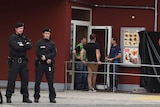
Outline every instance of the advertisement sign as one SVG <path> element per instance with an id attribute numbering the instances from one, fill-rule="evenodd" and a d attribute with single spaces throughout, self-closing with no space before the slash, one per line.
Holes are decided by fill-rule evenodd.
<path id="1" fill-rule="evenodd" d="M 139 55 L 139 41 L 140 41 L 138 32 L 141 31 L 145 30 L 145 28 L 141 27 L 122 27 L 121 30 L 121 48 L 123 57 L 122 58 L 122 63 L 126 64 L 127 66 L 128 64 L 131 65 L 135 64 L 133 65 L 139 64 L 141 63 Z"/>
<path id="2" fill-rule="evenodd" d="M 131 33 L 129 31 L 125 31 L 124 34 L 124 46 L 134 46 L 138 47 L 139 41 L 139 36 L 137 32 Z"/>
<path id="3" fill-rule="evenodd" d="M 139 63 L 138 54 L 138 48 L 124 48 L 123 52 L 124 54 L 123 55 L 123 59 L 124 63 L 133 64 L 138 64 Z"/>

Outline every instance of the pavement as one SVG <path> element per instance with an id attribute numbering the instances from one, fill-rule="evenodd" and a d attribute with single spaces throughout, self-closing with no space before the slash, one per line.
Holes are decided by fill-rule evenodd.
<path id="1" fill-rule="evenodd" d="M 15 89 L 15 92 L 12 97 L 12 102 L 11 104 L 7 104 L 6 101 L 6 99 L 4 95 L 5 93 L 5 89 L 1 89 L 3 96 L 4 103 L 2 104 L 0 104 L 0 107 L 30 107 L 28 106 L 37 107 L 83 107 L 81 106 L 86 107 L 160 107 L 160 93 L 152 93 L 138 94 L 134 94 L 130 92 L 116 92 L 114 93 L 106 91 L 99 91 L 95 93 L 90 93 L 87 91 L 73 91 L 75 90 L 59 91 L 61 90 L 56 91 L 57 95 L 56 101 L 58 102 L 55 104 L 49 102 L 48 94 L 48 90 L 42 90 L 41 93 L 41 97 L 39 101 L 39 103 L 34 103 L 34 102 L 30 104 L 22 103 L 22 96 L 19 92 L 19 89 Z M 33 97 L 34 91 L 33 89 L 29 89 L 30 97 L 30 98 L 33 102 L 34 98 Z"/>

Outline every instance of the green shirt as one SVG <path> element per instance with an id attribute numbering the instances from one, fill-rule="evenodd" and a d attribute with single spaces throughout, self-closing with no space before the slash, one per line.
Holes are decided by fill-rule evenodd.
<path id="1" fill-rule="evenodd" d="M 79 56 L 80 56 L 80 53 L 83 48 L 83 44 L 81 43 L 80 43 L 76 46 L 75 51 L 76 49 L 76 55 Z M 83 60 L 85 60 L 86 59 L 86 55 L 83 55 Z"/>

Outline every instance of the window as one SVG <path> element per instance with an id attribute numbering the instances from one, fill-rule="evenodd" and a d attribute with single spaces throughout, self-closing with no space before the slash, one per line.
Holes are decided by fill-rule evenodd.
<path id="1" fill-rule="evenodd" d="M 90 10 L 78 9 L 72 8 L 72 20 L 76 20 L 85 21 L 90 21 L 91 17 L 90 16 L 90 12 L 91 14 Z"/>

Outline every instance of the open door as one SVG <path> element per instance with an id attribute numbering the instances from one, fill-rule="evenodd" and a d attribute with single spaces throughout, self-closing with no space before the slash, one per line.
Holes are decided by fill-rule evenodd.
<path id="1" fill-rule="evenodd" d="M 76 45 L 80 42 L 80 38 L 82 37 L 86 37 L 87 39 L 89 28 L 89 24 L 87 23 L 82 23 L 74 22 L 74 20 L 71 24 L 71 28 L 70 43 L 70 61 L 72 61 L 71 66 L 70 64 L 70 68 L 74 71 L 76 71 L 76 66 L 75 68 L 76 63 L 74 62 L 75 60 L 74 56 L 72 54 L 73 49 L 75 49 Z M 70 74 L 70 82 L 71 84 L 70 89 L 74 89 L 77 83 L 76 84 L 75 78 L 76 80 L 75 76 L 75 73 L 73 72 L 71 73 Z"/>
<path id="2" fill-rule="evenodd" d="M 71 27 L 70 50 L 70 60 L 73 61 L 71 65 L 72 65 L 71 68 L 73 70 L 75 70 L 75 67 L 74 58 L 72 54 L 72 50 L 75 48 L 76 44 L 81 40 L 78 39 L 82 36 L 86 36 L 88 41 L 90 40 L 89 37 L 91 33 L 95 33 L 97 36 L 97 42 L 100 46 L 101 50 L 101 61 L 104 61 L 106 55 L 109 54 L 110 49 L 111 45 L 112 29 L 112 27 L 110 26 L 90 26 L 89 24 L 81 23 L 73 22 L 75 23 L 71 23 Z M 107 74 L 103 74 L 96 76 L 98 77 L 97 79 L 97 83 L 98 85 L 96 86 L 100 86 L 101 89 L 107 89 L 109 85 L 109 67 L 106 66 L 108 65 L 102 65 L 100 66 L 98 71 L 101 72 L 107 72 Z M 74 89 L 75 81 L 74 82 L 75 78 L 75 73 L 70 73 L 71 78 L 70 76 L 71 81 L 70 82 L 71 84 L 70 89 Z"/>
<path id="3" fill-rule="evenodd" d="M 97 34 L 96 35 L 96 42 L 99 44 L 101 53 L 101 61 L 105 62 L 103 61 L 105 61 L 105 56 L 109 54 L 111 45 L 112 31 L 112 27 L 110 26 L 90 26 L 89 29 L 88 39 L 89 41 L 89 37 L 91 33 Z M 97 77 L 97 89 L 107 89 L 109 86 L 109 69 L 108 65 L 100 65 L 98 71 L 99 72 L 108 72 L 105 74 L 98 74 Z"/>

